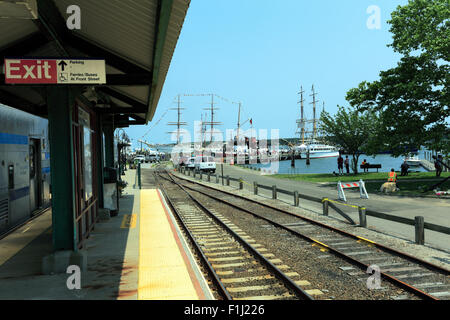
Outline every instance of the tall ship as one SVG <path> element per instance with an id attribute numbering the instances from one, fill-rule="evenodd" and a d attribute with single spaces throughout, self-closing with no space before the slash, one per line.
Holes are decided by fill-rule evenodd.
<path id="1" fill-rule="evenodd" d="M 310 159 L 320 158 L 337 157 L 339 156 L 339 152 L 336 147 L 319 142 L 317 134 L 319 121 L 316 116 L 316 105 L 318 101 L 316 98 L 317 93 L 316 93 L 313 84 L 312 89 L 312 95 L 313 100 L 311 104 L 313 105 L 313 118 L 309 120 L 305 118 L 304 105 L 304 98 L 303 96 L 304 92 L 302 86 L 299 93 L 300 95 L 300 102 L 299 100 L 301 114 L 299 119 L 296 121 L 297 125 L 297 130 L 296 134 L 300 134 L 300 144 L 294 147 L 294 151 L 302 158 L 308 158 L 308 154 Z M 312 130 L 309 128 L 312 123 Z"/>

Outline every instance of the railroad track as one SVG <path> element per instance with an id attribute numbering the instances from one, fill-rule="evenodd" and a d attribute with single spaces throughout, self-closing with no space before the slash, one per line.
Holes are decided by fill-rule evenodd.
<path id="1" fill-rule="evenodd" d="M 348 233 L 344 231 L 294 214 L 288 211 L 255 201 L 238 195 L 201 184 L 166 173 L 169 180 L 173 179 L 187 190 L 193 191 L 220 203 L 241 211 L 265 221 L 267 227 L 281 228 L 298 238 L 308 242 L 329 253 L 345 261 L 340 267 L 341 271 L 357 277 L 361 281 L 366 281 L 369 275 L 366 273 L 369 268 L 380 273 L 381 278 L 419 298 L 435 300 L 442 299 L 450 299 L 450 286 L 449 271 L 440 267 L 371 241 Z M 401 299 L 411 299 L 408 295 L 395 297 Z"/>
<path id="2" fill-rule="evenodd" d="M 167 201 L 200 257 L 203 265 L 207 268 L 210 277 L 216 286 L 216 291 L 223 299 L 232 300 L 274 300 L 278 299 L 289 300 L 293 299 L 312 300 L 316 290 L 312 289 L 304 290 L 301 286 L 310 284 L 300 278 L 298 274 L 291 271 L 277 259 L 273 259 L 273 255 L 267 249 L 256 243 L 243 231 L 221 215 L 205 207 L 192 193 L 170 178 L 160 179 L 155 177 Z"/>

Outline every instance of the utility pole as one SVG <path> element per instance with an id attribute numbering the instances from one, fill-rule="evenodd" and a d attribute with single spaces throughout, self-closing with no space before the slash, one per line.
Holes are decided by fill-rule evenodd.
<path id="1" fill-rule="evenodd" d="M 206 123 L 207 115 L 205 112 L 204 116 L 202 113 L 201 115 L 201 127 L 200 131 L 201 135 L 201 143 L 202 147 L 205 147 L 206 145 Z"/>
<path id="2" fill-rule="evenodd" d="M 211 124 L 210 122 L 211 128 L 211 137 L 210 142 L 212 142 L 213 131 L 214 127 L 214 96 L 212 93 L 211 98 Z"/>
<path id="3" fill-rule="evenodd" d="M 241 102 L 239 102 L 238 116 L 237 129 L 237 143 L 239 143 L 239 139 L 240 127 L 240 116 L 241 106 Z"/>
<path id="4" fill-rule="evenodd" d="M 200 130 L 201 146 L 204 147 L 204 125 L 203 114 L 201 114 L 201 121 Z"/>

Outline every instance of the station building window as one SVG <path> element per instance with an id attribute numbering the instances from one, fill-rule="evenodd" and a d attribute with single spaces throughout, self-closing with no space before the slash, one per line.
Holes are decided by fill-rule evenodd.
<path id="1" fill-rule="evenodd" d="M 90 127 L 90 117 L 89 113 L 85 112 L 83 109 L 79 108 L 79 119 L 80 131 L 82 134 L 82 180 L 84 192 L 84 200 L 87 201 L 93 196 L 93 177 L 92 144 L 92 131 Z"/>

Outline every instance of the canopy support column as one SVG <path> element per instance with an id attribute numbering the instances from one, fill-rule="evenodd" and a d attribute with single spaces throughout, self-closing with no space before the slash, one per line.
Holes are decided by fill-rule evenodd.
<path id="1" fill-rule="evenodd" d="M 72 113 L 75 102 L 75 96 L 69 87 L 54 87 L 48 86 L 47 91 L 48 121 L 49 131 L 51 173 L 52 211 L 52 224 L 53 246 L 55 251 L 62 250 L 70 250 L 77 251 L 76 238 L 75 209 L 74 164 L 74 157 L 72 129 Z"/>
<path id="2" fill-rule="evenodd" d="M 107 125 L 102 127 L 105 135 L 105 167 L 114 167 L 114 127 L 111 125 Z"/>
<path id="3" fill-rule="evenodd" d="M 104 200 L 103 185 L 104 181 L 103 174 L 104 164 L 103 137 L 102 116 L 99 114 L 97 118 L 97 124 L 98 134 L 96 135 L 97 139 L 96 148 L 97 148 L 96 152 L 97 156 L 97 176 L 98 194 L 98 198 L 99 208 L 104 208 Z"/>

